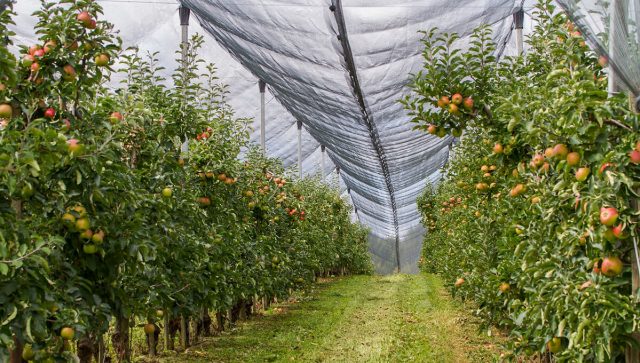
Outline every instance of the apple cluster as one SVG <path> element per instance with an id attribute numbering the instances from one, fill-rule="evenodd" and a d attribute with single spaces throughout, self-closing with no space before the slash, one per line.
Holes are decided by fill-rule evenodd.
<path id="1" fill-rule="evenodd" d="M 94 254 L 98 252 L 105 239 L 105 232 L 99 228 L 94 231 L 91 227 L 91 221 L 84 206 L 79 204 L 67 208 L 66 212 L 61 217 L 61 221 L 68 231 L 77 235 L 78 238 L 83 242 L 82 249 L 85 254 Z"/>

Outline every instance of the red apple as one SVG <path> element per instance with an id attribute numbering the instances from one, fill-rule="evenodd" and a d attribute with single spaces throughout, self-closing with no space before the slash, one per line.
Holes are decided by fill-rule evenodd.
<path id="1" fill-rule="evenodd" d="M 427 130 L 429 134 L 436 134 L 437 130 L 437 127 L 434 125 L 429 125 Z"/>
<path id="2" fill-rule="evenodd" d="M 474 102 L 472 98 L 470 97 L 466 97 L 463 102 L 463 106 L 466 110 L 471 111 L 472 111 L 474 106 Z"/>
<path id="3" fill-rule="evenodd" d="M 211 201 L 210 198 L 206 197 L 199 197 L 198 199 L 197 197 L 197 202 L 202 206 L 207 206 L 211 205 Z"/>
<path id="4" fill-rule="evenodd" d="M 510 193 L 509 193 L 511 197 L 515 197 L 521 195 L 525 190 L 525 186 L 522 184 L 518 184 L 513 188 L 511 189 Z"/>
<path id="5" fill-rule="evenodd" d="M 608 63 L 608 58 L 606 56 L 602 55 L 598 58 L 598 62 L 601 67 L 606 67 Z"/>
<path id="6" fill-rule="evenodd" d="M 579 182 L 585 181 L 588 177 L 590 173 L 590 168 L 586 167 L 582 167 L 577 170 L 575 174 L 576 180 L 581 181 Z"/>
<path id="7" fill-rule="evenodd" d="M 566 158 L 567 164 L 570 166 L 574 166 L 578 165 L 581 159 L 580 154 L 576 152 L 572 152 L 568 154 Z"/>
<path id="8" fill-rule="evenodd" d="M 7 103 L 2 103 L 4 104 L 0 104 L 0 119 L 11 119 L 13 114 L 13 109 L 11 105 Z"/>
<path id="9" fill-rule="evenodd" d="M 51 108 L 47 108 L 44 112 L 44 117 L 49 119 L 53 119 L 55 117 L 56 113 L 55 109 Z"/>
<path id="10" fill-rule="evenodd" d="M 28 54 L 33 56 L 37 50 L 39 50 L 41 48 L 40 45 L 34 45 L 28 48 Z"/>
<path id="11" fill-rule="evenodd" d="M 35 57 L 34 59 L 33 55 L 27 54 L 28 55 L 24 55 L 22 59 L 22 65 L 25 67 L 30 67 L 35 61 Z"/>
<path id="12" fill-rule="evenodd" d="M 80 233 L 80 237 L 81 239 L 85 239 L 89 240 L 91 239 L 93 235 L 93 231 L 90 229 L 86 229 Z"/>
<path id="13" fill-rule="evenodd" d="M 623 263 L 619 258 L 614 256 L 615 257 L 607 257 L 603 259 L 600 269 L 603 274 L 609 277 L 614 277 L 618 275 L 622 272 L 623 267 Z"/>
<path id="14" fill-rule="evenodd" d="M 619 215 L 617 209 L 613 207 L 601 207 L 600 212 L 600 221 L 603 225 L 608 226 L 613 226 L 616 222 L 618 218 Z"/>
<path id="15" fill-rule="evenodd" d="M 479 183 L 477 184 L 476 185 L 476 189 L 479 191 L 485 191 L 490 187 L 485 183 Z"/>
<path id="16" fill-rule="evenodd" d="M 448 111 L 452 114 L 457 115 L 459 112 L 459 108 L 455 102 L 451 102 L 453 103 L 449 104 Z"/>
<path id="17" fill-rule="evenodd" d="M 44 46 L 44 53 L 48 53 L 57 47 L 57 42 L 54 40 L 49 40 L 51 41 L 47 41 Z"/>
<path id="18" fill-rule="evenodd" d="M 618 225 L 613 227 L 612 230 L 613 235 L 617 238 L 622 239 L 626 236 L 624 236 L 623 226 L 622 224 L 618 224 Z"/>
<path id="19" fill-rule="evenodd" d="M 79 13 L 76 18 L 85 28 L 89 28 L 91 25 L 91 21 L 93 20 L 90 14 L 86 11 L 83 11 Z"/>
<path id="20" fill-rule="evenodd" d="M 535 154 L 537 155 L 534 155 L 531 161 L 531 166 L 538 168 L 543 165 L 544 161 L 544 156 L 540 154 Z"/>
<path id="21" fill-rule="evenodd" d="M 442 96 L 438 101 L 437 103 L 439 107 L 444 108 L 450 104 L 450 100 L 448 96 Z"/>
<path id="22" fill-rule="evenodd" d="M 31 64 L 30 68 L 33 73 L 35 73 L 39 71 L 40 70 L 40 66 L 39 63 L 34 63 L 32 64 Z"/>
<path id="23" fill-rule="evenodd" d="M 548 162 L 544 162 L 541 168 L 541 171 L 546 174 L 547 173 L 549 172 L 550 168 L 550 164 Z"/>
<path id="24" fill-rule="evenodd" d="M 564 144 L 558 144 L 553 147 L 554 156 L 557 157 L 558 159 L 562 159 L 566 158 L 569 152 L 569 151 L 566 145 Z"/>
<path id="25" fill-rule="evenodd" d="M 63 121 L 62 119 L 63 124 L 62 129 L 65 131 L 69 131 L 71 128 L 71 124 L 69 120 L 68 119 L 64 119 Z"/>
<path id="26" fill-rule="evenodd" d="M 634 150 L 629 153 L 630 161 L 632 163 L 636 165 L 640 164 L 640 151 L 636 150 Z"/>
<path id="27" fill-rule="evenodd" d="M 608 163 L 603 163 L 599 170 L 600 174 L 604 173 L 604 172 L 607 168 L 612 167 L 615 165 L 611 163 L 606 162 Z"/>
<path id="28" fill-rule="evenodd" d="M 77 50 L 79 46 L 77 40 L 76 42 L 75 40 L 70 43 L 68 43 L 64 46 L 68 49 L 73 51 Z"/>
<path id="29" fill-rule="evenodd" d="M 99 245 L 103 243 L 105 236 L 105 232 L 101 230 L 100 230 L 96 232 L 95 232 L 92 237 L 91 240 L 93 242 L 97 245 Z"/>
<path id="30" fill-rule="evenodd" d="M 89 26 L 86 28 L 91 29 L 95 29 L 97 25 L 97 23 L 95 19 L 91 19 Z"/>
<path id="31" fill-rule="evenodd" d="M 458 93 L 457 93 L 453 95 L 451 99 L 451 102 L 456 105 L 460 105 L 462 103 L 463 99 L 462 95 Z"/>
<path id="32" fill-rule="evenodd" d="M 109 121 L 113 124 L 123 120 L 123 117 L 121 113 L 117 111 L 113 112 L 112 112 L 109 118 Z"/>
<path id="33" fill-rule="evenodd" d="M 500 143 L 496 143 L 493 148 L 493 152 L 496 154 L 502 154 L 503 152 L 503 147 Z"/>
<path id="34" fill-rule="evenodd" d="M 39 58 L 44 56 L 45 54 L 45 53 L 44 49 L 37 49 L 33 54 L 34 57 Z"/>
<path id="35" fill-rule="evenodd" d="M 67 140 L 67 148 L 70 153 L 77 153 L 81 150 L 82 146 L 77 139 L 71 139 Z"/>
<path id="36" fill-rule="evenodd" d="M 546 148 L 544 153 L 545 157 L 550 159 L 551 158 L 555 156 L 555 152 L 554 152 L 553 148 L 549 147 L 550 148 Z"/>
<path id="37" fill-rule="evenodd" d="M 601 273 L 601 269 L 602 259 L 597 259 L 593 261 L 595 262 L 594 263 L 592 271 L 596 274 L 600 274 Z"/>
<path id="38" fill-rule="evenodd" d="M 67 80 L 68 81 L 74 80 L 76 77 L 76 72 L 73 66 L 69 64 L 68 64 L 63 67 L 63 79 Z"/>

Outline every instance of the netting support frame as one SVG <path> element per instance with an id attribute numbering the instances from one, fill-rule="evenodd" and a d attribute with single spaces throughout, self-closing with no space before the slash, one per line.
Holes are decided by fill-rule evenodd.
<path id="1" fill-rule="evenodd" d="M 265 98 L 266 84 L 263 80 L 259 80 L 260 105 L 260 144 L 263 155 L 266 155 L 266 111 Z"/>
<path id="2" fill-rule="evenodd" d="M 394 189 L 391 179 L 390 173 L 385 154 L 376 125 L 373 121 L 365 101 L 362 89 L 360 85 L 356 69 L 355 62 L 349 41 L 347 31 L 342 4 L 342 0 L 332 0 L 331 10 L 335 17 L 339 34 L 336 36 L 342 45 L 343 55 L 351 83 L 352 89 L 357 100 L 362 114 L 363 121 L 367 127 L 372 144 L 378 158 L 389 196 L 391 205 L 395 232 L 395 245 L 397 272 L 401 272 L 401 264 L 399 244 L 399 228 L 398 215 Z"/>
<path id="3" fill-rule="evenodd" d="M 524 24 L 524 10 L 521 8 L 513 14 L 514 24 L 516 39 L 516 46 L 518 55 L 522 55 L 524 52 L 523 30 Z"/>
<path id="4" fill-rule="evenodd" d="M 301 180 L 303 176 L 302 169 L 302 121 L 298 120 L 297 123 L 297 155 L 298 175 Z"/>

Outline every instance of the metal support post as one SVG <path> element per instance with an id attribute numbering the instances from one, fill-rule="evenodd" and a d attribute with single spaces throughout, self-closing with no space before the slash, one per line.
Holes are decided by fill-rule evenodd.
<path id="1" fill-rule="evenodd" d="M 325 163 L 325 149 L 326 149 L 325 145 L 321 145 L 321 172 L 320 174 L 324 181 Z"/>
<path id="2" fill-rule="evenodd" d="M 524 13 L 523 9 L 519 9 L 518 11 L 513 14 L 515 29 L 516 40 L 516 44 L 518 55 L 523 55 L 524 51 L 523 35 Z"/>
<path id="3" fill-rule="evenodd" d="M 266 155 L 266 132 L 265 101 L 265 97 L 266 83 L 260 79 L 259 83 L 260 99 L 260 143 L 263 154 Z"/>
<path id="4" fill-rule="evenodd" d="M 298 162 L 299 178 L 302 179 L 302 123 L 301 121 L 297 121 L 298 137 L 298 150 L 297 148 L 298 154 Z"/>

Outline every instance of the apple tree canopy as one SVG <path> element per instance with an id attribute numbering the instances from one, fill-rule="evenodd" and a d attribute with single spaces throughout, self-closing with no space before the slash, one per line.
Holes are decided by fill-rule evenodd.
<path id="1" fill-rule="evenodd" d="M 525 14 L 524 33 L 533 26 L 527 19 L 534 2 L 530 0 L 462 0 L 454 2 L 437 0 L 258 0 L 99 0 L 104 9 L 104 16 L 118 28 L 125 47 L 134 46 L 144 51 L 154 52 L 167 73 L 176 68 L 181 36 L 181 23 L 188 23 L 189 34 L 199 33 L 205 36 L 204 59 L 216 64 L 221 81 L 229 86 L 228 101 L 240 117 L 254 118 L 251 139 L 256 144 L 260 139 L 260 105 L 259 80 L 266 82 L 266 147 L 268 155 L 282 159 L 285 165 L 295 167 L 298 162 L 298 121 L 302 126 L 302 173 L 338 183 L 355 208 L 354 217 L 370 228 L 370 252 L 379 272 L 391 272 L 399 267 L 402 272 L 416 271 L 424 231 L 415 200 L 427 184 L 436 184 L 440 178 L 440 169 L 447 160 L 454 140 L 451 136 L 439 137 L 417 130 L 399 101 L 409 92 L 407 85 L 412 75 L 421 70 L 423 61 L 420 31 L 433 28 L 461 34 L 460 47 L 466 47 L 466 38 L 477 25 L 488 24 L 492 29 L 499 56 L 516 54 L 514 13 Z M 632 25 L 640 17 L 637 2 L 614 0 L 621 12 L 622 28 L 616 32 L 622 50 L 611 57 L 620 73 L 622 88 L 636 94 L 640 85 L 640 69 L 637 62 L 631 62 L 631 53 L 637 52 L 637 29 Z M 610 43 L 602 35 L 609 27 L 609 8 L 603 8 L 600 1 L 559 0 L 559 4 L 565 9 L 597 50 L 606 54 Z M 31 15 L 40 5 L 37 0 L 16 1 L 16 45 L 27 44 L 36 37 L 33 31 L 36 20 Z M 324 167 L 321 171 L 323 147 L 326 151 Z M 111 81 L 118 82 L 118 74 Z"/>

